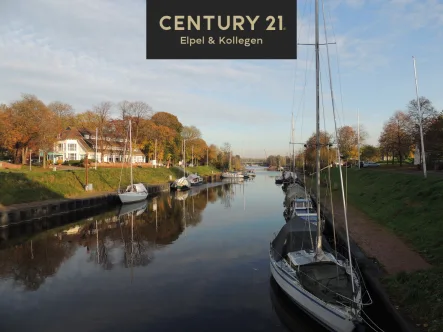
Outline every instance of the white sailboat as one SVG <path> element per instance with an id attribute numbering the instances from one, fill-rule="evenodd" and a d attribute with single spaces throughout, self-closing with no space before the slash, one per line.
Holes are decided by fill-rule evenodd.
<path id="1" fill-rule="evenodd" d="M 183 169 L 183 177 L 177 179 L 171 184 L 170 189 L 173 190 L 182 191 L 189 190 L 191 186 L 190 182 L 186 176 L 186 144 L 185 146 L 186 140 L 184 140 L 183 143 L 183 158 L 184 162 Z"/>
<path id="2" fill-rule="evenodd" d="M 148 192 L 146 188 L 143 183 L 138 183 L 134 184 L 133 181 L 133 159 L 132 155 L 133 151 L 132 146 L 132 137 L 131 120 L 129 120 L 129 134 L 130 154 L 129 159 L 130 157 L 130 177 L 131 183 L 123 193 L 119 191 L 118 195 L 120 199 L 120 201 L 124 204 L 128 203 L 132 203 L 142 201 L 146 199 L 148 195 Z"/>
<path id="3" fill-rule="evenodd" d="M 358 267 L 353 265 L 348 239 L 348 255 L 350 259 L 346 259 L 331 248 L 322 233 L 322 223 L 318 221 L 317 226 L 295 214 L 282 228 L 270 245 L 270 268 L 272 276 L 284 292 L 297 304 L 312 317 L 330 331 L 343 332 L 350 332 L 357 331 L 363 328 L 363 320 L 361 314 L 363 305 L 363 286 L 360 277 L 357 272 Z M 316 64 L 316 173 L 317 193 L 320 194 L 320 100 L 319 43 L 318 0 L 315 0 L 315 42 Z M 321 220 L 320 203 L 317 196 L 317 220 Z M 347 218 L 345 205 L 345 222 L 347 231 Z"/>

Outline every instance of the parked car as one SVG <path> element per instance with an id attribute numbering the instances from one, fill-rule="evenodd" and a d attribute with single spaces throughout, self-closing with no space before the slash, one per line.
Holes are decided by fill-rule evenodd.
<path id="1" fill-rule="evenodd" d="M 380 164 L 373 162 L 367 161 L 365 162 L 361 162 L 360 167 L 366 168 L 369 167 L 379 167 L 380 165 Z"/>

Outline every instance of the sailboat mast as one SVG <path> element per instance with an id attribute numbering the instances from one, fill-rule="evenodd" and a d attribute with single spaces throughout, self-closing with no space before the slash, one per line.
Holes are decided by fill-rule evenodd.
<path id="1" fill-rule="evenodd" d="M 320 106 L 319 85 L 320 77 L 319 68 L 320 64 L 319 53 L 319 7 L 318 0 L 315 0 L 315 34 L 316 76 L 316 182 L 317 214 L 317 247 L 316 254 L 320 253 L 322 249 L 322 235 L 321 226 L 320 203 Z"/>
<path id="2" fill-rule="evenodd" d="M 421 111 L 419 96 L 418 86 L 417 75 L 415 57 L 413 56 L 414 73 L 415 79 L 416 92 L 417 104 L 419 119 L 420 141 L 421 139 L 421 152 L 423 167 L 423 171 L 424 177 L 426 180 L 427 176 L 426 161 L 423 134 L 423 127 L 422 125 L 423 115 Z"/>
<path id="3" fill-rule="evenodd" d="M 186 177 L 186 170 L 185 172 L 186 166 L 186 144 L 185 146 L 186 139 L 184 139 L 183 144 L 183 150 L 184 166 L 184 177 Z"/>
<path id="4" fill-rule="evenodd" d="M 133 173 L 132 164 L 133 160 L 132 155 L 133 151 L 132 146 L 132 135 L 131 120 L 129 120 L 129 131 L 130 149 L 130 171 L 131 185 L 131 189 L 133 185 Z"/>
<path id="5" fill-rule="evenodd" d="M 358 167 L 360 170 L 360 130 L 359 113 L 359 108 L 357 111 L 358 124 L 357 125 L 357 142 L 358 158 Z"/>
<path id="6" fill-rule="evenodd" d="M 295 172 L 295 154 L 294 137 L 294 115 L 292 111 L 292 127 L 291 134 L 292 152 L 292 167 L 291 171 L 294 172 Z"/>

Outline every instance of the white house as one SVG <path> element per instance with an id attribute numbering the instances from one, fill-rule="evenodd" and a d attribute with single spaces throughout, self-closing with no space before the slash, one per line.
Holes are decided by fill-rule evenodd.
<path id="1" fill-rule="evenodd" d="M 95 137 L 95 131 L 91 131 L 85 128 L 79 129 L 73 127 L 69 127 L 58 135 L 53 152 L 48 154 L 55 162 L 60 159 L 63 161 L 84 159 L 87 155 L 88 159 L 95 159 L 99 162 L 117 162 L 128 161 L 129 157 L 129 145 L 127 139 L 110 137 Z M 134 163 L 144 163 L 147 159 L 140 150 L 135 148 L 132 154 Z"/>

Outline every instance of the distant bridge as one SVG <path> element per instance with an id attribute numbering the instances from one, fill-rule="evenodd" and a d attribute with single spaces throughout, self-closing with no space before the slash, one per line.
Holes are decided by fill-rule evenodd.
<path id="1" fill-rule="evenodd" d="M 244 165 L 248 164 L 249 165 L 251 165 L 268 166 L 267 160 L 266 159 L 250 158 L 243 158 L 241 161 L 242 164 Z"/>

